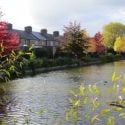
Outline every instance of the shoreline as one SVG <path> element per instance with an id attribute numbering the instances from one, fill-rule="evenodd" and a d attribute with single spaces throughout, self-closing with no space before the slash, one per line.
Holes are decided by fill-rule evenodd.
<path id="1" fill-rule="evenodd" d="M 23 69 L 21 73 L 21 76 L 16 78 L 16 77 L 9 79 L 10 81 L 16 79 L 20 78 L 24 78 L 28 76 L 30 77 L 43 73 L 47 73 L 52 71 L 63 70 L 69 69 L 72 68 L 78 68 L 88 66 L 96 65 L 100 65 L 113 62 L 118 61 L 124 60 L 125 62 L 125 57 L 122 57 L 118 58 L 114 58 L 111 60 L 96 60 L 98 59 L 84 62 L 79 61 L 79 63 L 70 64 L 64 65 L 58 66 L 60 65 L 56 66 L 49 67 L 35 68 L 27 69 Z M 0 79 L 0 83 L 3 83 L 7 81 L 1 81 Z"/>
<path id="2" fill-rule="evenodd" d="M 46 67 L 42 68 L 37 68 L 33 70 L 31 69 L 32 70 L 29 69 L 24 71 L 25 75 L 24 73 L 24 77 L 28 75 L 33 76 L 31 75 L 36 75 L 42 73 L 51 72 L 52 71 L 63 70 L 71 68 L 75 68 L 79 67 L 88 66 L 95 65 L 104 64 L 117 61 L 124 60 L 125 60 L 125 58 L 121 58 L 119 59 L 115 59 L 111 61 L 107 61 L 103 62 L 100 60 L 93 61 L 87 62 L 83 62 L 79 64 L 64 65 L 62 66 Z"/>

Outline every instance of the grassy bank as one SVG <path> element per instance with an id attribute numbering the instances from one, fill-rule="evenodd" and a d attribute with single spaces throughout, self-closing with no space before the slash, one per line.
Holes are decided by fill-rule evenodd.
<path id="1" fill-rule="evenodd" d="M 84 59 L 80 60 L 72 58 L 62 57 L 54 59 L 50 59 L 44 58 L 42 59 L 38 58 L 31 62 L 29 61 L 28 60 L 27 64 L 24 69 L 24 74 L 27 75 L 34 75 L 38 73 L 48 72 L 51 71 L 58 70 L 62 70 L 64 69 L 77 67 L 84 66 L 95 65 L 111 62 L 125 59 L 125 57 L 120 55 L 102 55 L 100 56 L 95 58 L 88 56 L 84 57 Z"/>

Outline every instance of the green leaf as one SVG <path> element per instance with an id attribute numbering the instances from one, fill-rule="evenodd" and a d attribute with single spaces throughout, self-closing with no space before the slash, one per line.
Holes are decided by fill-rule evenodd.
<path id="1" fill-rule="evenodd" d="M 114 121 L 115 123 L 114 118 L 115 117 L 109 116 L 111 117 L 108 117 L 107 125 L 114 125 Z"/>
<path id="2" fill-rule="evenodd" d="M 95 120 L 100 121 L 99 117 L 98 119 L 99 115 L 95 115 L 91 120 L 91 122 L 92 124 Z"/>
<path id="3" fill-rule="evenodd" d="M 3 69 L 4 70 L 0 70 L 0 72 L 4 72 L 10 79 L 10 74 L 7 70 Z"/>
<path id="4" fill-rule="evenodd" d="M 87 104 L 88 100 L 88 97 L 85 97 L 83 101 L 84 104 Z"/>
<path id="5" fill-rule="evenodd" d="M 125 118 L 125 113 L 121 113 L 120 112 L 119 117 L 121 117 Z"/>
<path id="6" fill-rule="evenodd" d="M 124 109 L 119 107 L 114 107 L 116 108 L 112 108 L 116 111 L 120 111 Z"/>
<path id="7" fill-rule="evenodd" d="M 7 77 L 5 77 L 5 81 L 8 82 L 10 79 Z"/>
<path id="8" fill-rule="evenodd" d="M 85 93 L 85 89 L 81 84 L 80 89 L 80 93 L 83 97 Z"/>
<path id="9" fill-rule="evenodd" d="M 88 89 L 92 94 L 93 90 L 92 92 L 92 86 L 90 85 L 89 84 Z"/>
<path id="10" fill-rule="evenodd" d="M 74 106 L 80 106 L 80 100 L 77 100 L 74 104 Z"/>
<path id="11" fill-rule="evenodd" d="M 75 97 L 77 97 L 77 94 L 73 91 L 71 89 L 70 93 Z"/>
<path id="12" fill-rule="evenodd" d="M 85 119 L 90 120 L 90 114 L 86 114 L 85 117 Z"/>
<path id="13" fill-rule="evenodd" d="M 116 76 L 116 72 L 114 72 L 112 76 L 112 82 L 118 81 L 120 78 L 120 76 Z"/>
<path id="14" fill-rule="evenodd" d="M 100 92 L 96 85 L 93 85 L 93 89 L 96 94 L 99 95 L 100 93 Z"/>
<path id="15" fill-rule="evenodd" d="M 108 109 L 103 109 L 101 112 L 102 114 L 106 114 L 110 112 L 112 110 Z"/>
<path id="16" fill-rule="evenodd" d="M 113 86 L 113 90 L 116 90 L 117 88 L 117 84 L 114 84 Z"/>
<path id="17" fill-rule="evenodd" d="M 73 100 L 71 98 L 67 99 L 69 100 L 69 103 L 73 104 Z"/>
<path id="18" fill-rule="evenodd" d="M 65 115 L 65 120 L 68 121 L 69 119 L 69 113 L 67 111 Z"/>
<path id="19" fill-rule="evenodd" d="M 124 73 L 123 77 L 124 83 L 125 81 L 125 75 Z"/>

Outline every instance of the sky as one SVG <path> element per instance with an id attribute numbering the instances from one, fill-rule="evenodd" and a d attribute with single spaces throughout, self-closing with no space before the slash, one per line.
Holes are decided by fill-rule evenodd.
<path id="1" fill-rule="evenodd" d="M 12 23 L 14 28 L 19 29 L 24 29 L 25 26 L 32 26 L 33 30 L 35 31 L 39 31 L 44 28 L 47 28 L 49 33 L 53 33 L 52 32 L 57 30 L 61 32 L 62 35 L 64 27 L 65 26 L 66 26 L 70 23 L 68 22 L 72 22 L 76 21 L 76 22 L 81 24 L 81 28 L 86 30 L 90 36 L 93 36 L 96 32 L 101 31 L 102 31 L 104 25 L 105 25 L 111 22 L 120 22 L 124 24 L 125 24 L 125 0 L 0 0 L 0 6 L 1 10 L 3 13 L 1 20 L 11 23 Z"/>

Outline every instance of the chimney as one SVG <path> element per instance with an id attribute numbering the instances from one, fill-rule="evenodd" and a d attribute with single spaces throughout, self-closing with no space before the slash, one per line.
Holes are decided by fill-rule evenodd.
<path id="1" fill-rule="evenodd" d="M 9 23 L 7 25 L 7 30 L 12 30 L 12 25 L 13 24 Z"/>
<path id="2" fill-rule="evenodd" d="M 42 29 L 41 32 L 42 35 L 46 35 L 47 33 L 47 29 Z"/>
<path id="3" fill-rule="evenodd" d="M 25 28 L 25 32 L 30 33 L 32 33 L 32 27 L 30 26 L 26 26 Z"/>
<path id="4" fill-rule="evenodd" d="M 59 37 L 59 31 L 54 31 L 53 34 L 54 37 Z"/>

